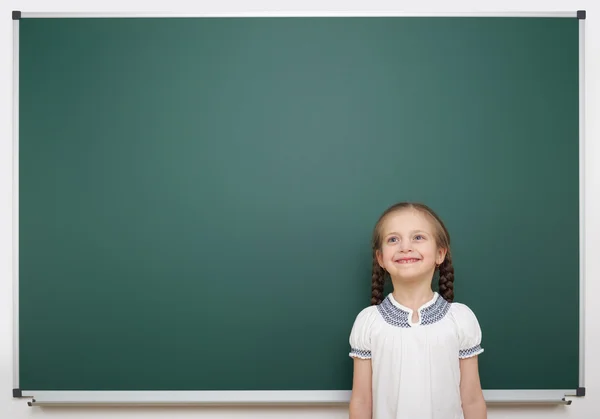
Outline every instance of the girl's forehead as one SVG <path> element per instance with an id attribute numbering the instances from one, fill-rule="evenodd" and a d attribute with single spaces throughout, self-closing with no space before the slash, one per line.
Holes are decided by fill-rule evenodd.
<path id="1" fill-rule="evenodd" d="M 426 215 L 415 209 L 406 209 L 389 214 L 388 214 L 382 226 L 384 234 L 391 231 L 399 232 L 406 232 L 414 230 L 429 232 L 433 231 L 433 227 Z"/>

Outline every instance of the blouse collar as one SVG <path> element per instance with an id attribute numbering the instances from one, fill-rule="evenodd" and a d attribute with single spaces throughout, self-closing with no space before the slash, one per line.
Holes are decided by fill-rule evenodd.
<path id="1" fill-rule="evenodd" d="M 419 315 L 419 321 L 413 324 L 412 320 L 413 310 L 403 305 L 396 301 L 391 293 L 378 305 L 379 312 L 386 322 L 394 326 L 407 328 L 422 325 L 429 325 L 440 321 L 446 314 L 449 309 L 450 304 L 435 291 L 433 298 L 427 302 L 418 309 Z"/>

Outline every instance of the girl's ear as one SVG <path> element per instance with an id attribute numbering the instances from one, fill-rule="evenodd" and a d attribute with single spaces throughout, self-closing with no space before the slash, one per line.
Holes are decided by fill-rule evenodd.
<path id="1" fill-rule="evenodd" d="M 441 248 L 439 249 L 438 250 L 438 254 L 436 259 L 436 263 L 437 265 L 441 265 L 445 259 L 447 253 L 447 249 Z"/>
<path id="2" fill-rule="evenodd" d="M 381 268 L 384 268 L 384 266 L 381 253 L 380 250 L 376 250 L 375 253 L 377 260 L 377 261 Z"/>

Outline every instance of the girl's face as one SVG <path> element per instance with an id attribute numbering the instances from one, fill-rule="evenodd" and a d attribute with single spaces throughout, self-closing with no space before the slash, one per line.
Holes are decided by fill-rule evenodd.
<path id="1" fill-rule="evenodd" d="M 390 274 L 392 279 L 413 280 L 425 279 L 431 281 L 436 265 L 442 263 L 446 254 L 446 249 L 438 249 L 435 239 L 433 226 L 423 214 L 413 209 L 406 209 L 388 215 L 382 225 L 381 233 L 382 241 L 380 249 L 377 253 L 378 264 Z"/>

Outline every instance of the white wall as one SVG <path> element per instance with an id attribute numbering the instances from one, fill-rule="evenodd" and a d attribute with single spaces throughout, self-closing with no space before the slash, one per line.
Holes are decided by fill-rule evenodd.
<path id="1" fill-rule="evenodd" d="M 528 407 L 524 406 L 489 406 L 489 419 L 523 419 L 540 418 L 549 419 L 598 418 L 600 403 L 600 350 L 600 316 L 592 299 L 600 293 L 600 266 L 597 262 L 600 250 L 600 164 L 592 165 L 600 159 L 600 102 L 600 4 L 597 0 L 563 1 L 503 0 L 474 1 L 465 0 L 407 1 L 359 0 L 299 0 L 293 1 L 271 0 L 222 0 L 195 4 L 192 0 L 146 1 L 114 0 L 30 0 L 3 0 L 0 6 L 0 340 L 0 417 L 9 419 L 40 418 L 97 418 L 109 416 L 114 419 L 151 418 L 271 418 L 280 417 L 291 418 L 334 419 L 347 417 L 346 407 L 258 408 L 193 408 L 189 407 L 167 408 L 48 408 L 28 407 L 26 401 L 11 399 L 12 379 L 12 169 L 12 23 L 10 12 L 17 9 L 25 12 L 60 11 L 111 11 L 194 12 L 295 11 L 393 11 L 409 12 L 526 11 L 571 11 L 579 9 L 587 10 L 586 30 L 587 118 L 586 165 L 587 261 L 585 273 L 587 278 L 586 375 L 587 396 L 569 406 Z M 560 305 L 560 296 L 549 293 L 551 297 Z"/>

